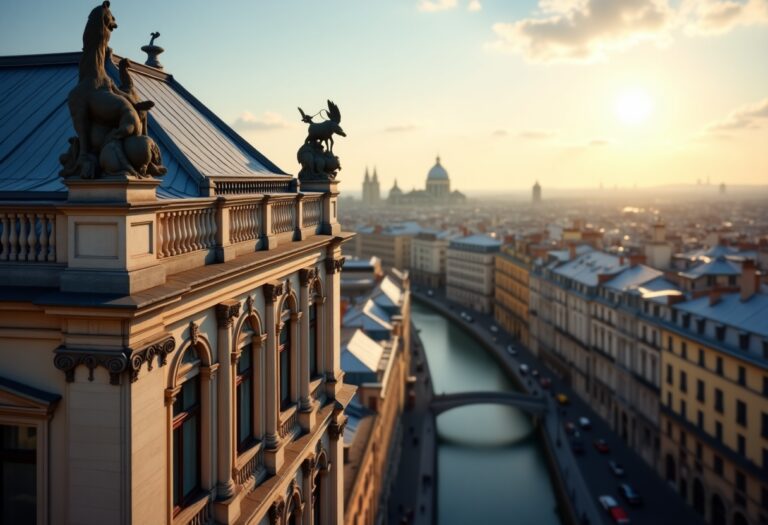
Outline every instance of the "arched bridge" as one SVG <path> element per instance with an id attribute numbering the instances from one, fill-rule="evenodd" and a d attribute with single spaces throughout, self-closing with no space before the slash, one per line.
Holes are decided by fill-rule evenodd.
<path id="1" fill-rule="evenodd" d="M 546 400 L 542 397 L 512 392 L 500 392 L 482 391 L 480 392 L 465 392 L 453 394 L 443 394 L 434 396 L 430 406 L 434 414 L 438 415 L 444 412 L 458 407 L 479 404 L 497 404 L 513 406 L 529 413 L 538 415 L 546 412 L 547 408 Z"/>

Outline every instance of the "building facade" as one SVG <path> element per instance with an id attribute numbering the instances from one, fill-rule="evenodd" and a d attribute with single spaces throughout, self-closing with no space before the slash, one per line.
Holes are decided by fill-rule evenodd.
<path id="1" fill-rule="evenodd" d="M 768 295 L 755 292 L 754 275 L 746 271 L 742 278 L 742 291 L 700 298 L 676 305 L 662 332 L 661 447 L 660 475 L 674 486 L 681 496 L 711 524 L 759 524 L 768 522 L 768 389 L 768 326 L 764 321 L 768 316 Z"/>
<path id="2" fill-rule="evenodd" d="M 336 216 L 338 193 L 335 181 L 302 184 L 279 169 L 222 122 L 162 70 L 106 55 L 106 39 L 116 26 L 107 2 L 93 10 L 85 30 L 83 53 L 0 58 L 0 86 L 17 86 L 8 104 L 17 110 L 2 117 L 17 130 L 6 138 L 11 152 L 0 161 L 1 224 L 0 299 L 0 426 L 4 474 L 17 470 L 12 482 L 0 483 L 3 523 L 164 524 L 243 523 L 343 523 L 343 431 L 346 420 L 343 410 L 356 390 L 344 382 L 340 364 L 339 287 L 343 243 L 352 236 L 341 232 Z M 59 156 L 73 132 L 66 95 L 89 70 L 106 84 L 130 81 L 142 98 L 157 101 L 143 135 L 129 135 L 153 148 L 153 163 L 167 171 L 164 177 L 110 174 L 112 160 L 102 148 L 99 167 L 82 156 L 68 178 L 59 178 Z M 98 124 L 107 127 L 118 124 L 105 117 Z M 89 168 L 95 170 L 95 178 L 80 178 Z M 130 163 L 136 151 L 126 145 Z"/>
<path id="3" fill-rule="evenodd" d="M 412 281 L 416 284 L 434 288 L 444 288 L 446 279 L 446 254 L 450 240 L 460 235 L 447 232 L 422 232 L 415 236 L 411 241 L 410 273 Z"/>
<path id="4" fill-rule="evenodd" d="M 494 316 L 499 326 L 519 340 L 524 346 L 528 347 L 530 342 L 529 337 L 530 284 L 529 280 L 530 270 L 530 258 L 523 254 L 518 253 L 513 246 L 505 246 L 495 258 L 495 267 Z"/>
<path id="5" fill-rule="evenodd" d="M 402 270 L 408 270 L 411 262 L 411 241 L 423 230 L 417 223 L 408 222 L 385 226 L 371 226 L 358 229 L 355 241 L 355 256 L 362 259 L 369 259 L 377 256 L 381 261 L 382 269 L 389 270 L 395 268 Z"/>
<path id="6" fill-rule="evenodd" d="M 446 294 L 448 299 L 458 303 L 482 313 L 493 313 L 495 254 L 500 250 L 501 242 L 486 235 L 473 235 L 452 240 L 446 252 Z"/>

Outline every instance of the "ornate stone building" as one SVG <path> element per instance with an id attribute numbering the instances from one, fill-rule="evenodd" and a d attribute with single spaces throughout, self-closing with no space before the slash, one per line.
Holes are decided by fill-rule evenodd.
<path id="1" fill-rule="evenodd" d="M 6 95 L 0 127 L 14 130 L 4 137 L 0 159 L 0 422 L 2 470 L 18 474 L 0 484 L 0 523 L 167 524 L 239 523 L 256 524 L 343 524 L 343 411 L 356 389 L 344 384 L 340 363 L 339 282 L 343 261 L 341 246 L 351 235 L 341 232 L 336 216 L 338 193 L 335 180 L 298 183 L 263 156 L 162 70 L 109 55 L 105 42 L 116 25 L 106 2 L 93 11 L 85 31 L 83 53 L 0 58 L 0 88 Z M 89 144 L 80 121 L 71 122 L 66 96 L 77 89 L 82 97 L 107 95 L 127 109 L 114 117 L 95 109 L 88 113 L 92 140 L 102 127 L 107 134 Z M 141 99 L 156 102 L 149 115 L 133 112 L 123 99 L 126 74 Z M 107 87 L 104 92 L 83 91 L 78 79 L 90 76 Z M 76 132 L 64 171 L 66 178 L 59 177 L 59 155 Z M 115 130 L 127 121 L 140 127 L 122 138 Z M 150 151 L 154 167 L 135 162 Z"/>
<path id="2" fill-rule="evenodd" d="M 405 193 L 398 187 L 396 179 L 393 187 L 390 191 L 387 204 L 395 206 L 426 206 L 453 205 L 464 204 L 466 201 L 466 196 L 457 190 L 451 192 L 450 179 L 447 172 L 441 163 L 440 157 L 438 156 L 435 164 L 429 171 L 427 177 L 425 190 L 415 190 Z"/>

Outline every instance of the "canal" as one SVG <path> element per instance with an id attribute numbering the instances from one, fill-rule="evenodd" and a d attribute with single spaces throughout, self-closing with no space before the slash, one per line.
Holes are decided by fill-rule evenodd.
<path id="1" fill-rule="evenodd" d="M 513 523 L 518 524 L 561 525 L 555 510 L 556 502 L 541 446 L 538 442 L 530 418 L 523 412 L 513 407 L 476 405 L 454 409 L 437 417 L 438 442 L 437 475 L 437 507 L 438 525 L 492 524 Z M 413 324 L 417 328 L 425 350 L 436 394 L 469 391 L 515 391 L 514 386 L 483 347 L 461 328 L 424 304 L 414 300 L 411 313 Z"/>

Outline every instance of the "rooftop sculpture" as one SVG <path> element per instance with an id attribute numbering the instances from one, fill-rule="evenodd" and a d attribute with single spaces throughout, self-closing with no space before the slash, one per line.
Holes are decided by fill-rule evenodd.
<path id="1" fill-rule="evenodd" d="M 299 173 L 299 180 L 333 180 L 341 168 L 339 158 L 333 154 L 333 135 L 347 136 L 339 124 L 341 119 L 339 107 L 328 99 L 328 110 L 321 110 L 314 115 L 309 116 L 299 107 L 298 109 L 302 117 L 302 121 L 308 124 L 308 134 L 304 143 L 297 152 L 297 159 L 302 167 Z M 322 113 L 327 113 L 328 119 L 321 122 L 314 122 L 313 118 Z"/>
<path id="2" fill-rule="evenodd" d="M 162 175 L 167 171 L 162 165 L 159 148 L 147 134 L 146 114 L 155 104 L 150 101 L 140 101 L 128 72 L 128 62 L 124 60 L 120 65 L 121 87 L 117 87 L 107 73 L 105 67 L 106 61 L 111 59 L 111 50 L 108 45 L 111 32 L 118 26 L 110 10 L 110 1 L 105 1 L 91 11 L 83 35 L 83 48 L 79 69 L 79 82 L 69 94 L 68 105 L 77 136 L 69 139 L 70 147 L 60 158 L 63 168 L 60 173 L 61 177 L 87 179 L 102 178 L 129 180 Z"/>

